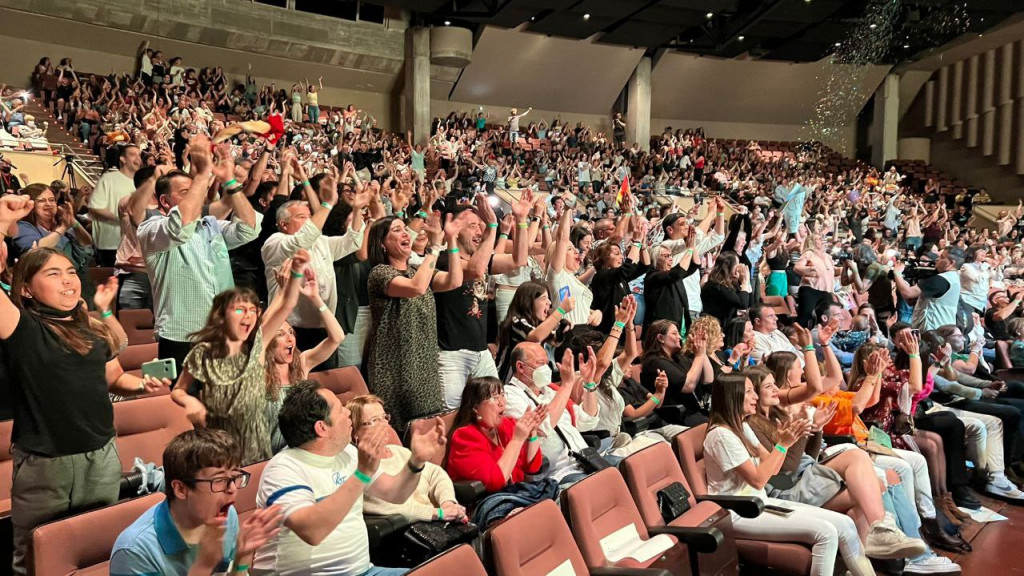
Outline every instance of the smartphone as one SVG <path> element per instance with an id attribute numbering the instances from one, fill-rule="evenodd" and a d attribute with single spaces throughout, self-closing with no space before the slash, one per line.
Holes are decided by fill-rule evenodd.
<path id="1" fill-rule="evenodd" d="M 166 378 L 173 381 L 176 379 L 177 375 L 176 363 L 174 358 L 168 358 L 155 360 L 142 364 L 141 368 L 143 376 L 151 376 L 158 379 L 162 379 Z"/>
<path id="2" fill-rule="evenodd" d="M 915 338 L 919 340 L 920 338 L 920 330 L 918 329 L 911 329 L 911 333 Z"/>
<path id="3" fill-rule="evenodd" d="M 768 513 L 774 514 L 783 517 L 788 517 L 792 516 L 795 512 L 794 510 L 770 504 L 766 504 L 764 507 L 764 511 Z"/>
<path id="4" fill-rule="evenodd" d="M 570 289 L 568 286 L 564 286 L 559 289 L 558 296 L 559 296 L 558 300 L 560 303 L 570 297 L 571 293 L 570 294 Z"/>

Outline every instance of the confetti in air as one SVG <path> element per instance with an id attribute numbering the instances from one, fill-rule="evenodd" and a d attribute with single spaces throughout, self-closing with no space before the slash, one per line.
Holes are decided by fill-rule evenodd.
<path id="1" fill-rule="evenodd" d="M 966 31 L 970 24 L 966 3 L 944 6 L 900 0 L 871 0 L 867 5 L 860 21 L 850 32 L 846 38 L 836 43 L 834 49 L 818 79 L 820 83 L 819 93 L 812 118 L 805 125 L 806 140 L 820 142 L 845 155 L 847 144 L 845 134 L 849 126 L 856 124 L 856 118 L 867 97 L 861 91 L 871 88 L 864 84 L 872 65 L 902 60 L 912 54 L 911 50 L 937 45 Z"/>

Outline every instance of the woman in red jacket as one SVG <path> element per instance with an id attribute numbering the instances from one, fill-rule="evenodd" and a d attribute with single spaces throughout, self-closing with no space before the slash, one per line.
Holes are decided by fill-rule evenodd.
<path id="1" fill-rule="evenodd" d="M 511 483 L 522 482 L 527 476 L 539 474 L 542 466 L 542 457 L 536 431 L 547 415 L 547 407 L 543 405 L 525 413 L 519 420 L 504 416 L 505 408 L 504 387 L 498 379 L 491 377 L 469 379 L 463 393 L 460 406 L 453 422 L 445 466 L 453 481 L 481 481 L 487 492 L 496 492 Z"/>

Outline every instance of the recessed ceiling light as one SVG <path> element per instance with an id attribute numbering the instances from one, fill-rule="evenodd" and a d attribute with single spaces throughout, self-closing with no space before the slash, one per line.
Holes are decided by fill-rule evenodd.
<path id="1" fill-rule="evenodd" d="M 535 16 L 531 16 L 530 20 L 533 21 L 535 21 Z"/>
<path id="2" fill-rule="evenodd" d="M 841 42 L 836 42 L 835 45 L 835 47 L 839 47 L 841 46 Z"/>
<path id="3" fill-rule="evenodd" d="M 910 47 L 910 45 L 908 44 L 906 44 L 904 45 L 903 46 L 904 49 L 909 49 Z"/>
<path id="4" fill-rule="evenodd" d="M 449 26 L 451 25 L 451 21 L 447 20 L 443 22 L 445 26 Z"/>
<path id="5" fill-rule="evenodd" d="M 583 20 L 585 20 L 585 21 L 590 19 L 590 15 L 591 14 L 587 13 L 583 15 Z"/>
<path id="6" fill-rule="evenodd" d="M 714 17 L 714 13 L 713 12 L 709 12 L 706 14 L 706 18 L 710 20 L 711 19 Z"/>
<path id="7" fill-rule="evenodd" d="M 745 40 L 745 36 L 741 35 L 738 38 L 739 41 L 743 41 Z"/>
<path id="8" fill-rule="evenodd" d="M 870 30 L 871 29 L 873 29 L 877 28 L 877 24 L 873 23 L 869 25 Z"/>

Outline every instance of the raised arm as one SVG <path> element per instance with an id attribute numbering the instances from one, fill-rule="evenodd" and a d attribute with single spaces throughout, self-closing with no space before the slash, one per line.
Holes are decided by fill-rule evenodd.
<path id="1" fill-rule="evenodd" d="M 18 195 L 8 195 L 0 197 L 0 242 L 8 230 L 20 220 L 32 212 L 34 203 L 28 196 Z M 20 320 L 20 311 L 9 298 L 4 290 L 0 290 L 0 339 L 5 340 L 12 335 Z"/>

